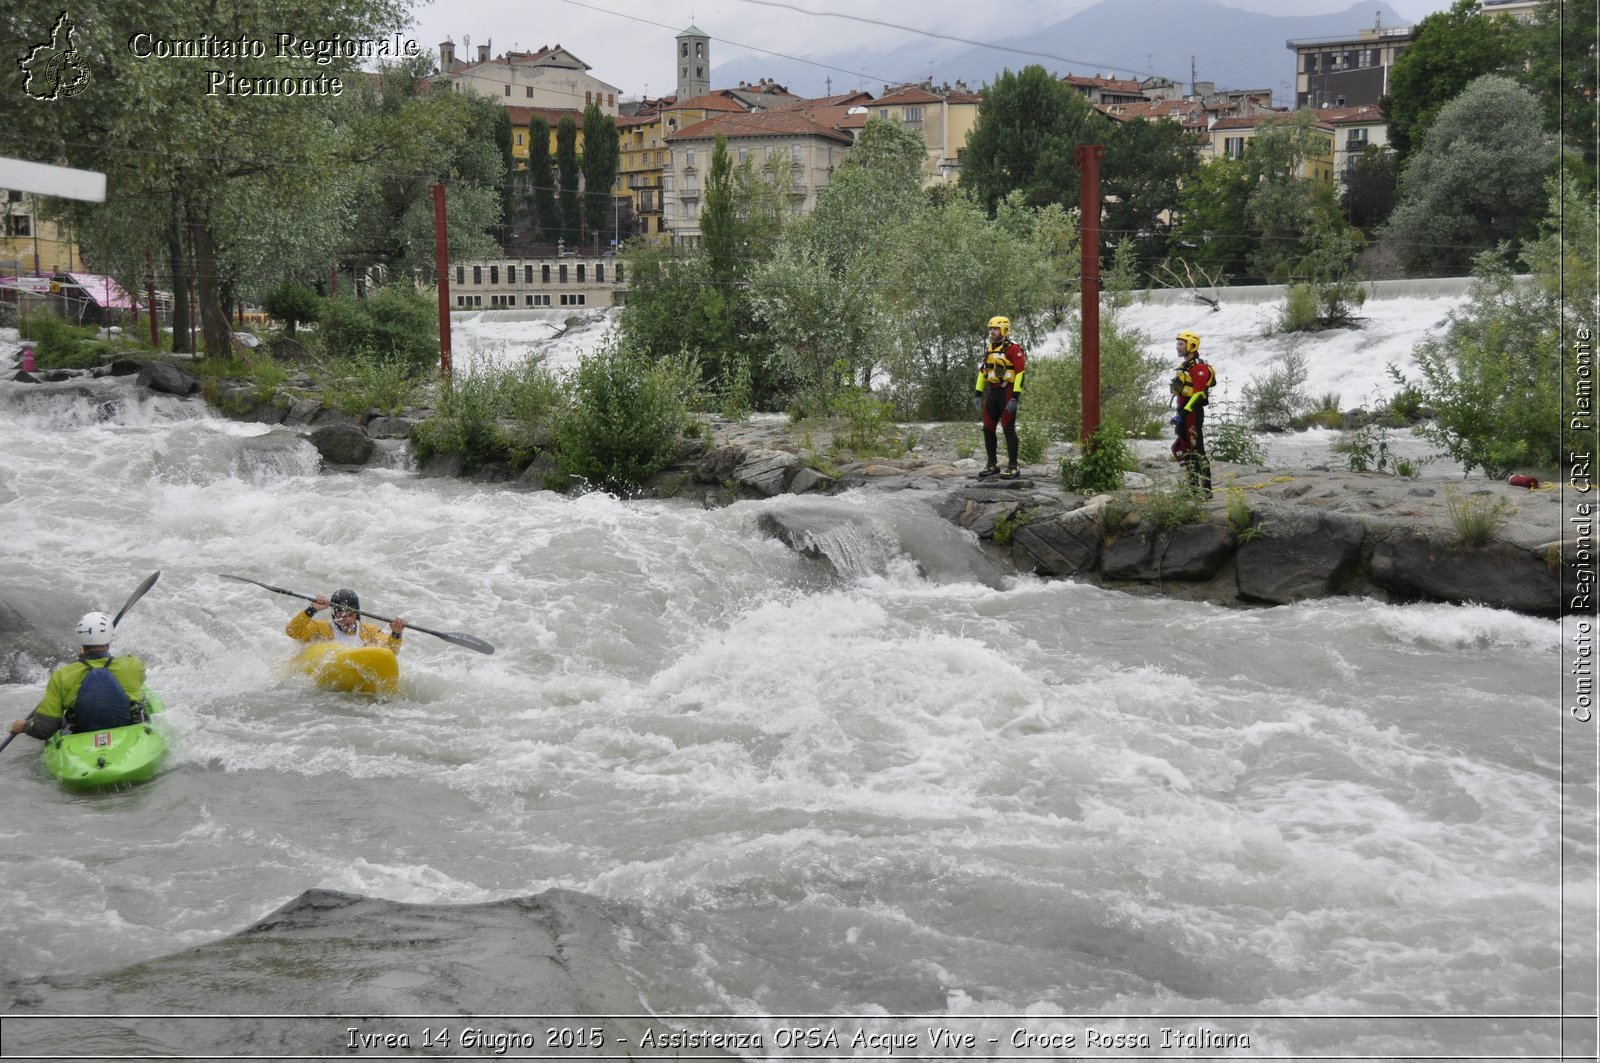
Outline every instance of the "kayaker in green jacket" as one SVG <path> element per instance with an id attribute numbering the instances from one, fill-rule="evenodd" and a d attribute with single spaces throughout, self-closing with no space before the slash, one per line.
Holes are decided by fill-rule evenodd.
<path id="1" fill-rule="evenodd" d="M 102 612 L 86 613 L 75 628 L 81 647 L 78 660 L 54 670 L 47 683 L 44 698 L 26 719 L 13 722 L 8 729 L 12 734 L 24 732 L 43 741 L 65 727 L 71 732 L 108 729 L 144 719 L 143 692 L 146 666 L 134 655 L 114 657 L 109 653 L 114 627 L 111 617 Z"/>
<path id="2" fill-rule="evenodd" d="M 353 590 L 339 589 L 330 596 L 318 596 L 310 606 L 292 615 L 285 628 L 285 633 L 290 637 L 303 642 L 331 641 L 349 645 L 383 646 L 398 653 L 407 622 L 402 618 L 394 618 L 387 633 L 377 625 L 359 622 L 359 598 Z M 317 611 L 331 608 L 331 620 L 314 620 Z"/>

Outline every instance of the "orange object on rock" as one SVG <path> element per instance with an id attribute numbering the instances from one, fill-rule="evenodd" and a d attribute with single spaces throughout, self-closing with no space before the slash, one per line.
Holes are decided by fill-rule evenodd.
<path id="1" fill-rule="evenodd" d="M 1512 486 L 1524 487 L 1531 490 L 1536 488 L 1540 485 L 1538 479 L 1530 476 L 1519 474 L 1512 474 L 1507 479 L 1507 483 Z"/>

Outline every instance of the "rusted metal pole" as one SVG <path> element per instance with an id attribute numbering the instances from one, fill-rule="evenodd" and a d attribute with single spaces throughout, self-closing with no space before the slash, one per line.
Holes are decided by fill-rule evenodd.
<path id="1" fill-rule="evenodd" d="M 1099 293 L 1101 289 L 1100 264 L 1100 213 L 1099 161 L 1104 151 L 1103 145 L 1079 145 L 1074 152 L 1080 175 L 1081 323 L 1082 375 L 1082 441 L 1087 443 L 1099 426 L 1100 409 Z"/>
<path id="2" fill-rule="evenodd" d="M 440 369 L 441 377 L 448 387 L 452 378 L 452 358 L 448 277 L 449 258 L 446 228 L 446 200 L 445 189 L 442 184 L 432 185 L 434 207 L 436 246 L 436 262 L 439 314 Z"/>

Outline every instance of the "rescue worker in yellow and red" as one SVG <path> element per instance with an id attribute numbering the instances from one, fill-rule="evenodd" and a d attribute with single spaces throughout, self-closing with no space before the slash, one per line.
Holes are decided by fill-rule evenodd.
<path id="1" fill-rule="evenodd" d="M 1022 392 L 1026 358 L 1023 348 L 1010 339 L 1011 323 L 1006 316 L 993 316 L 988 323 L 988 344 L 977 374 L 975 385 L 974 409 L 982 416 L 987 465 L 979 474 L 980 479 L 998 475 L 1003 479 L 1014 479 L 1019 475 L 1018 458 L 1018 439 L 1015 424 L 1020 396 Z M 1003 472 L 997 465 L 997 426 L 1004 430 L 1009 463 Z"/>
<path id="2" fill-rule="evenodd" d="M 1212 367 L 1199 357 L 1200 337 L 1192 331 L 1186 330 L 1177 333 L 1176 346 L 1181 362 L 1170 384 L 1178 409 L 1170 421 L 1175 427 L 1176 439 L 1171 449 L 1175 460 L 1182 462 L 1192 484 L 1209 492 L 1212 488 L 1211 468 L 1205 446 L 1204 431 L 1204 412 L 1209 400 L 1209 390 L 1216 381 L 1216 374 Z"/>

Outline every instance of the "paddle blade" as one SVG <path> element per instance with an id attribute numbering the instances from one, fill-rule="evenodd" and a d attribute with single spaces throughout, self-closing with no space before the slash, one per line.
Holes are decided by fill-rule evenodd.
<path id="1" fill-rule="evenodd" d="M 119 625 L 122 618 L 140 598 L 153 587 L 160 577 L 160 570 L 157 570 L 141 584 L 125 603 L 121 610 L 116 614 L 112 624 L 113 628 Z"/>
<path id="2" fill-rule="evenodd" d="M 454 644 L 491 656 L 496 651 L 493 646 L 480 638 L 463 632 L 447 632 L 435 631 L 413 625 L 408 625 L 408 630 L 419 630 Z"/>

